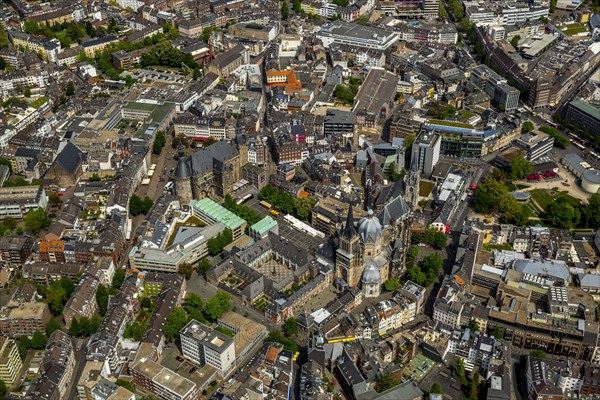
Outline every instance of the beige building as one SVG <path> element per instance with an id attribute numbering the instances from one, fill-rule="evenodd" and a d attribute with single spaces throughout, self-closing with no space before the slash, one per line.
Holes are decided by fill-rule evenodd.
<path id="1" fill-rule="evenodd" d="M 0 379 L 9 387 L 13 385 L 18 380 L 22 364 L 16 344 L 14 340 L 0 335 Z"/>
<path id="2" fill-rule="evenodd" d="M 24 302 L 13 308 L 0 312 L 0 333 L 11 337 L 15 337 L 24 335 L 31 336 L 36 331 L 45 332 L 45 327 L 51 316 L 47 303 L 37 302 Z"/>

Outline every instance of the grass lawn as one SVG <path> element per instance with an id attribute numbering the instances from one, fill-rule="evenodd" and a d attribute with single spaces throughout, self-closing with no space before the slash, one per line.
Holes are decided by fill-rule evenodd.
<path id="1" fill-rule="evenodd" d="M 466 121 L 467 120 L 475 116 L 475 114 L 469 111 L 465 110 L 462 110 L 458 113 L 460 113 L 461 119 Z"/>
<path id="2" fill-rule="evenodd" d="M 435 183 L 426 181 L 420 181 L 419 184 L 419 196 L 424 197 L 428 197 L 433 189 Z"/>
<path id="3" fill-rule="evenodd" d="M 548 189 L 534 189 L 529 192 L 537 204 L 544 209 L 550 204 L 560 198 L 567 199 L 569 203 L 575 206 L 580 206 L 580 201 L 566 193 L 560 192 L 556 192 L 553 196 Z"/>
<path id="4" fill-rule="evenodd" d="M 501 245 L 489 244 L 485 244 L 483 245 L 483 249 L 484 251 L 503 250 L 513 250 L 512 246 L 510 244 L 506 243 Z"/>
<path id="5" fill-rule="evenodd" d="M 586 25 L 579 23 L 574 23 L 570 24 L 567 24 L 562 28 L 561 29 L 564 34 L 569 35 L 573 35 L 588 31 Z"/>
<path id="6" fill-rule="evenodd" d="M 41 97 L 30 104 L 30 107 L 38 109 L 36 108 L 38 108 L 44 104 L 48 99 L 47 97 Z"/>

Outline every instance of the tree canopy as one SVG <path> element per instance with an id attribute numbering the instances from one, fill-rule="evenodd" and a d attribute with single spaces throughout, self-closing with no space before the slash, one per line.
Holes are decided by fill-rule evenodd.
<path id="1" fill-rule="evenodd" d="M 517 157 L 511 161 L 510 166 L 510 178 L 514 180 L 519 179 L 523 179 L 533 173 L 533 166 L 531 162 L 523 157 Z"/>
<path id="2" fill-rule="evenodd" d="M 52 220 L 47 214 L 45 210 L 41 208 L 35 210 L 31 210 L 27 212 L 24 218 L 24 224 L 27 229 L 35 234 L 37 234 L 41 231 L 48 228 L 51 224 Z"/>
<path id="3" fill-rule="evenodd" d="M 285 336 L 289 337 L 295 335 L 298 331 L 299 328 L 296 319 L 292 317 L 286 319 L 284 323 L 282 328 L 285 335 Z"/>
<path id="4" fill-rule="evenodd" d="M 61 328 L 60 324 L 55 318 L 51 317 L 47 324 L 46 323 L 45 330 L 46 334 L 48 337 L 57 330 L 60 330 Z"/>
<path id="5" fill-rule="evenodd" d="M 523 134 L 531 131 L 535 129 L 535 128 L 534 124 L 530 121 L 525 121 L 526 122 L 523 122 L 521 130 Z"/>
<path id="6" fill-rule="evenodd" d="M 220 233 L 216 236 L 211 238 L 207 241 L 207 247 L 209 254 L 214 255 L 218 254 L 222 252 L 223 248 L 230 244 L 233 240 L 233 235 L 231 229 L 226 229 Z"/>
<path id="7" fill-rule="evenodd" d="M 207 301 L 204 307 L 204 312 L 207 317 L 215 321 L 223 314 L 230 309 L 230 297 L 228 293 L 220 291 L 218 293 Z"/>
<path id="8" fill-rule="evenodd" d="M 563 198 L 559 198 L 548 205 L 544 211 L 545 217 L 552 226 L 566 229 L 575 227 L 579 224 L 581 217 L 581 213 L 579 208 L 569 203 L 567 199 Z"/>
<path id="9" fill-rule="evenodd" d="M 149 212 L 153 205 L 153 200 L 146 195 L 142 201 L 138 195 L 132 195 L 130 199 L 129 208 L 130 213 L 133 217 L 141 214 L 145 215 Z"/>
<path id="10" fill-rule="evenodd" d="M 278 330 L 273 330 L 268 334 L 267 340 L 273 342 L 282 344 L 286 350 L 288 350 L 294 353 L 298 352 L 298 347 L 296 343 L 293 339 L 287 338 Z"/>
<path id="11" fill-rule="evenodd" d="M 69 335 L 76 337 L 88 337 L 92 335 L 97 332 L 101 324 L 101 318 L 96 315 L 91 318 L 83 317 L 80 319 L 73 318 L 71 325 L 69 329 Z"/>
<path id="12" fill-rule="evenodd" d="M 178 338 L 181 331 L 189 321 L 188 316 L 185 311 L 182 307 L 175 307 L 171 313 L 167 318 L 163 327 L 163 331 L 168 342 L 172 342 Z"/>
<path id="13" fill-rule="evenodd" d="M 428 286 L 434 282 L 442 269 L 443 263 L 441 256 L 435 253 L 432 253 L 424 258 L 418 265 L 408 265 L 406 271 L 406 277 L 410 280 L 422 286 Z"/>

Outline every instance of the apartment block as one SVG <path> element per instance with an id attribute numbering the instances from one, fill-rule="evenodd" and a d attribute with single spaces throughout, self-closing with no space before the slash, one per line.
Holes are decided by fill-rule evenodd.
<path id="1" fill-rule="evenodd" d="M 5 382 L 6 385 L 10 387 L 14 384 L 19 376 L 19 373 L 22 367 L 22 362 L 15 341 L 12 339 L 4 336 L 0 336 L 0 379 Z"/>

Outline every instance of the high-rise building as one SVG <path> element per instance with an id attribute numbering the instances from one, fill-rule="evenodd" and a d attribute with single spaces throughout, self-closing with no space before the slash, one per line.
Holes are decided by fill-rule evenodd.
<path id="1" fill-rule="evenodd" d="M 412 148 L 412 154 L 411 161 L 419 172 L 428 173 L 432 173 L 439 160 L 441 145 L 441 137 L 437 132 L 430 130 L 423 130 L 414 142 Z"/>

